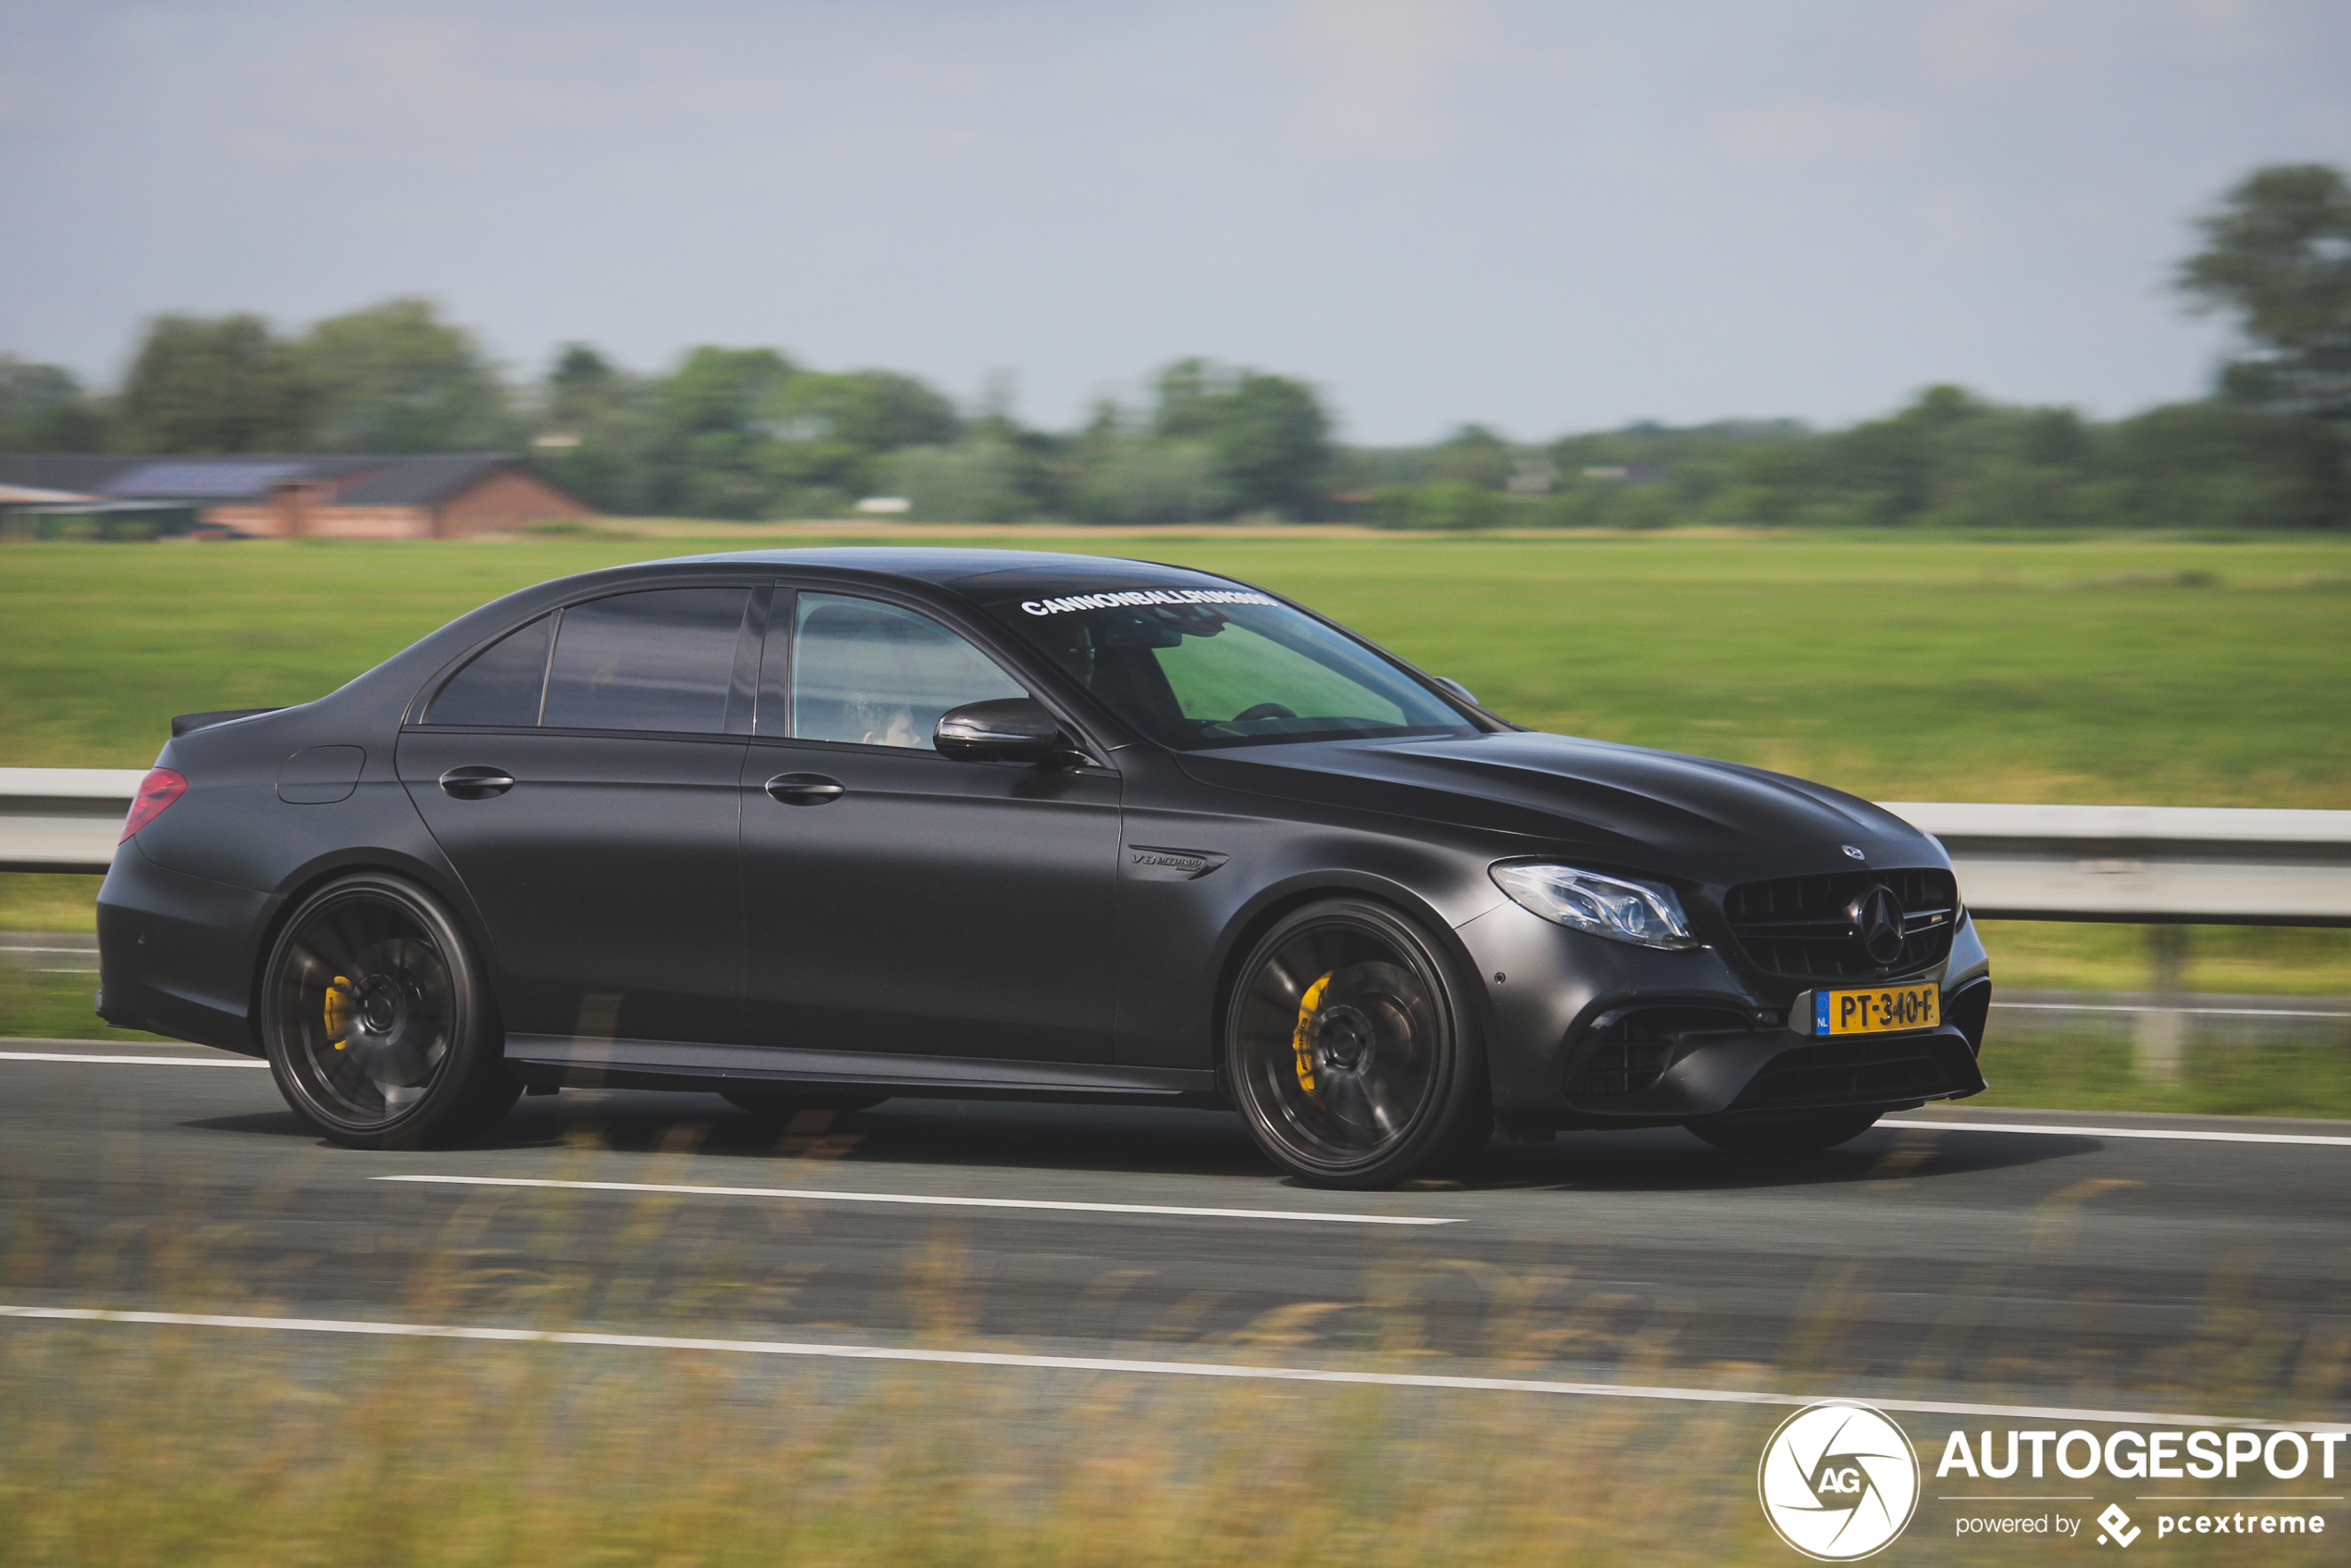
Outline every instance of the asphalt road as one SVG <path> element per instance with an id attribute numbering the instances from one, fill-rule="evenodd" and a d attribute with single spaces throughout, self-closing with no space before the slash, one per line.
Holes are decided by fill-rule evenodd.
<path id="1" fill-rule="evenodd" d="M 356 1153 L 322 1144 L 284 1110 L 267 1072 L 199 1048 L 0 1041 L 0 1303 L 522 1325 L 879 1345 L 982 1344 L 1048 1355 L 1268 1359 L 1317 1366 L 1409 1347 L 1428 1369 L 1844 1394 L 2337 1416 L 2351 1407 L 2351 1124 L 1966 1111 L 1917 1112 L 1824 1156 L 1773 1165 L 1735 1161 L 1678 1132 L 1565 1136 L 1549 1146 L 1496 1150 L 1472 1182 L 1366 1195 L 1310 1190 L 1272 1175 L 1229 1114 L 901 1101 L 819 1127 L 760 1122 L 714 1097 L 578 1092 L 525 1100 L 486 1144 L 456 1152 Z M 2123 1135 L 2211 1131 L 2311 1138 L 2296 1143 Z"/>

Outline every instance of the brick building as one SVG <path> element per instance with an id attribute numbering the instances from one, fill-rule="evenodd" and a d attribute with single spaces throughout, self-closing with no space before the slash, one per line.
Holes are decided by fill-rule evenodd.
<path id="1" fill-rule="evenodd" d="M 160 504 L 191 507 L 205 527 L 254 537 L 454 538 L 517 529 L 537 523 L 592 517 L 596 511 L 555 485 L 517 456 L 496 454 L 390 455 L 183 456 L 0 454 L 0 485 L 71 492 L 106 502 Z"/>

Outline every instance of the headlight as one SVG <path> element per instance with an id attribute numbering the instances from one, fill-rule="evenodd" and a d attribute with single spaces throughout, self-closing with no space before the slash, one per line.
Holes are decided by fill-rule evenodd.
<path id="1" fill-rule="evenodd" d="M 1598 936 L 1658 949 L 1690 950 L 1704 945 L 1689 930 L 1687 919 L 1673 889 L 1661 884 L 1625 879 L 1559 865 L 1507 864 L 1492 867 L 1492 878 L 1511 899 L 1546 920 Z"/>

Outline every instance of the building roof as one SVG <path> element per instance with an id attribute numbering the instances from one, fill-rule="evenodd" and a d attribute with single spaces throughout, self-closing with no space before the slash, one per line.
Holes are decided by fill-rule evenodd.
<path id="1" fill-rule="evenodd" d="M 87 502 L 96 498 L 80 492 L 0 482 L 0 504 L 25 504 Z"/>
<path id="2" fill-rule="evenodd" d="M 371 462 L 379 464 L 347 478 L 336 499 L 342 504 L 409 505 L 430 504 L 461 492 L 502 468 L 520 465 L 523 460 L 508 454 L 426 454 Z"/>
<path id="3" fill-rule="evenodd" d="M 67 491 L 117 499 L 175 500 L 211 504 L 266 502 L 279 487 L 294 481 L 321 485 L 328 492 L 319 499 L 330 505 L 427 506 L 458 493 L 502 468 L 529 467 L 522 458 L 509 453 L 403 454 L 247 454 L 215 456 L 121 454 L 0 454 L 0 484 Z"/>

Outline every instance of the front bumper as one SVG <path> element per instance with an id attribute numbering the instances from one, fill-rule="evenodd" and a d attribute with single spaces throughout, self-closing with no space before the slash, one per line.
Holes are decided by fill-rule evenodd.
<path id="1" fill-rule="evenodd" d="M 1890 1110 L 1979 1093 L 1986 1087 L 1977 1063 L 1991 995 L 1988 961 L 1971 920 L 1962 919 L 1944 964 L 1923 976 L 1943 987 L 1944 1024 L 1934 1029 L 1819 1039 L 1787 1027 L 1798 984 L 1760 982 L 1735 969 L 1717 952 L 1661 952 L 1569 931 L 1509 904 L 1456 928 L 1487 986 L 1487 1070 L 1497 1111 L 1557 1126 L 1634 1126 L 1680 1124 L 1704 1117 L 1782 1115 L 1838 1109 Z"/>

